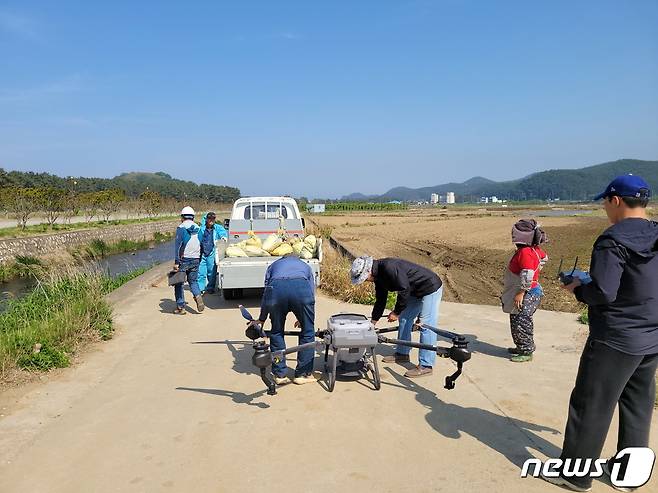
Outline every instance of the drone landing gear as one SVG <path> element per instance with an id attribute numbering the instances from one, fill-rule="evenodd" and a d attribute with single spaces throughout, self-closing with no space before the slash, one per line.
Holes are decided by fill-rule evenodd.
<path id="1" fill-rule="evenodd" d="M 381 380 L 374 348 L 367 348 L 362 358 L 357 361 L 353 362 L 342 361 L 338 364 L 337 352 L 333 352 L 331 356 L 331 364 L 329 361 L 329 346 L 325 346 L 324 369 L 327 376 L 327 387 L 330 393 L 333 391 L 337 379 L 346 380 L 357 380 L 363 378 L 367 378 L 372 383 L 375 390 L 380 390 L 381 386 Z"/>

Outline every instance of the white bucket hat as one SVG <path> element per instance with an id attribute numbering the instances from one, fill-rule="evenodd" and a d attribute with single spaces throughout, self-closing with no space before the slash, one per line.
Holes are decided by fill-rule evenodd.
<path id="1" fill-rule="evenodd" d="M 352 284 L 357 285 L 362 283 L 366 281 L 370 274 L 372 270 L 373 258 L 369 256 L 360 256 L 353 261 L 350 272 L 351 280 Z"/>

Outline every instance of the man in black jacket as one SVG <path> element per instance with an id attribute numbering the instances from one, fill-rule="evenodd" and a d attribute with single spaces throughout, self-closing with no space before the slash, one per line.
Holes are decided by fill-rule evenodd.
<path id="1" fill-rule="evenodd" d="M 429 269 L 401 259 L 389 258 L 375 260 L 371 257 L 363 256 L 354 260 L 351 270 L 351 279 L 353 284 L 359 284 L 365 281 L 370 281 L 375 283 L 376 299 L 371 318 L 373 325 L 377 323 L 383 314 L 387 301 L 389 292 L 397 292 L 397 300 L 394 309 L 388 316 L 388 322 L 399 322 L 398 339 L 410 341 L 413 325 L 419 316 L 420 322 L 434 327 L 438 324 L 439 306 L 442 295 L 442 282 L 438 276 Z M 436 352 L 422 349 L 419 352 L 419 364 L 414 368 L 406 372 L 404 376 L 412 378 L 431 374 L 436 357 Z M 384 362 L 409 362 L 410 347 L 398 346 L 394 356 L 384 358 Z M 433 331 L 423 328 L 421 331 L 420 342 L 424 344 L 436 344 L 437 336 Z"/>
<path id="2" fill-rule="evenodd" d="M 647 447 L 656 391 L 655 375 L 658 364 L 658 223 L 647 219 L 646 207 L 650 197 L 650 188 L 639 176 L 625 175 L 614 179 L 597 199 L 604 198 L 603 206 L 612 224 L 595 242 L 591 258 L 590 271 L 591 282 L 583 285 L 579 279 L 564 287 L 575 294 L 578 300 L 588 305 L 590 333 L 582 355 L 574 389 L 571 396 L 561 459 L 599 459 L 616 405 L 619 404 L 618 452 L 629 447 Z M 592 482 L 591 478 L 559 477 L 546 480 L 579 491 L 588 491 Z"/>

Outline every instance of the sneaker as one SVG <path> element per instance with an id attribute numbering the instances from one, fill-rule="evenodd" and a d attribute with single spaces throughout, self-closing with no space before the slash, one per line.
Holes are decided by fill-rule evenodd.
<path id="1" fill-rule="evenodd" d="M 611 483 L 610 482 L 610 486 L 614 489 L 618 491 L 625 492 L 632 492 L 636 490 L 638 488 L 634 488 L 622 487 L 616 486 Z M 607 475 L 609 479 L 611 475 L 611 471 L 607 462 L 603 465 L 603 470 L 606 475 Z"/>
<path id="2" fill-rule="evenodd" d="M 200 295 L 194 297 L 196 303 L 197 309 L 198 312 L 202 312 L 205 308 L 205 306 L 202 295 Z"/>
<path id="3" fill-rule="evenodd" d="M 313 375 L 310 374 L 306 375 L 294 376 L 293 382 L 298 385 L 302 385 L 308 383 L 314 383 L 317 381 L 315 377 Z"/>
<path id="4" fill-rule="evenodd" d="M 174 308 L 173 314 L 178 315 L 186 315 L 187 313 L 184 308 L 178 307 L 175 310 Z"/>
<path id="5" fill-rule="evenodd" d="M 510 361 L 520 363 L 525 362 L 529 362 L 533 360 L 533 356 L 532 353 L 520 353 L 514 355 L 510 357 Z"/>
<path id="6" fill-rule="evenodd" d="M 562 486 L 573 491 L 580 492 L 587 492 L 591 491 L 591 487 L 581 487 L 576 485 L 572 483 L 568 480 L 560 476 L 556 477 L 547 477 L 540 473 L 540 477 L 546 481 L 557 486 Z"/>
<path id="7" fill-rule="evenodd" d="M 433 368 L 419 365 L 409 370 L 404 374 L 405 377 L 410 378 L 414 378 L 418 377 L 431 375 L 433 372 Z"/>
<path id="8" fill-rule="evenodd" d="M 511 347 L 506 349 L 509 354 L 516 355 L 521 353 L 521 349 L 520 351 L 517 347 Z"/>
<path id="9" fill-rule="evenodd" d="M 291 382 L 290 378 L 286 376 L 278 376 L 274 375 L 273 378 L 275 384 L 279 385 L 283 385 L 287 384 Z"/>
<path id="10" fill-rule="evenodd" d="M 385 363 L 406 363 L 410 362 L 410 358 L 408 354 L 404 354 L 396 353 L 394 355 L 388 356 L 383 357 L 382 362 Z"/>

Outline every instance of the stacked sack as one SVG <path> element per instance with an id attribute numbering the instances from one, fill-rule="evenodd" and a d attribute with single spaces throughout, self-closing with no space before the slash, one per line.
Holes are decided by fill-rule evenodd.
<path id="1" fill-rule="evenodd" d="M 252 233 L 248 239 L 230 246 L 226 250 L 226 257 L 272 256 L 285 256 L 293 253 L 304 259 L 312 259 L 316 254 L 318 247 L 318 239 L 313 235 L 309 235 L 304 238 L 299 238 L 298 236 L 288 237 L 278 234 L 272 234 L 266 238 L 263 242 Z"/>

